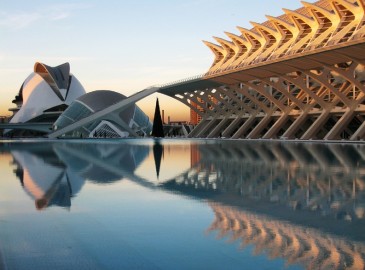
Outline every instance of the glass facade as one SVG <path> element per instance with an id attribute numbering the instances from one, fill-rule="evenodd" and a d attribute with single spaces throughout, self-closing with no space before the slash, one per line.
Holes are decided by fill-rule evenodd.
<path id="1" fill-rule="evenodd" d="M 60 116 L 57 120 L 54 125 L 54 129 L 56 130 L 60 128 L 62 128 L 71 124 L 75 122 L 92 114 L 93 112 L 88 108 L 82 104 L 76 101 L 71 104 Z"/>
<path id="2" fill-rule="evenodd" d="M 150 135 L 150 134 L 152 130 L 152 124 L 147 115 L 137 106 L 135 106 L 135 110 L 133 118 L 133 120 L 137 125 L 137 134 L 139 131 L 144 134 L 139 134 L 142 135 Z"/>
<path id="3" fill-rule="evenodd" d="M 76 101 L 75 101 L 63 112 L 54 124 L 53 128 L 56 130 L 67 126 L 79 120 L 91 115 L 93 111 L 81 103 Z M 78 129 L 77 129 L 67 134 L 66 133 L 66 137 L 88 137 L 89 135 L 89 130 L 83 127 Z"/>

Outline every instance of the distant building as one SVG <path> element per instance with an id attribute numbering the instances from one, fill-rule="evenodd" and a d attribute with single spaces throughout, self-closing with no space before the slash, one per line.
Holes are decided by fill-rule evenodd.
<path id="1" fill-rule="evenodd" d="M 0 124 L 4 124 L 9 122 L 10 116 L 0 116 Z M 1 138 L 4 134 L 4 131 L 2 130 L 0 130 L 0 136 Z"/>
<path id="2" fill-rule="evenodd" d="M 191 106 L 195 108 L 200 112 L 202 113 L 202 114 L 198 114 L 195 110 L 191 109 L 190 110 L 190 122 L 192 125 L 196 125 L 200 123 L 202 119 L 202 115 L 203 113 L 204 115 L 205 111 L 202 107 L 206 107 L 210 109 L 212 108 L 212 105 L 201 98 L 199 97 L 197 97 L 197 99 L 198 103 L 190 102 Z M 218 103 L 217 99 L 211 96 L 209 98 L 209 102 L 212 102 L 212 104 L 218 104 Z"/>
<path id="3" fill-rule="evenodd" d="M 190 123 L 194 125 L 195 125 L 199 124 L 202 119 L 202 116 L 192 109 L 190 109 Z M 191 102 L 191 106 L 195 108 L 201 112 L 204 113 L 204 111 L 202 107 L 200 107 L 197 103 Z"/>
<path id="4" fill-rule="evenodd" d="M 186 121 L 171 121 L 170 120 L 169 125 L 187 125 L 191 123 L 187 121 Z"/>
<path id="5" fill-rule="evenodd" d="M 10 116 L 0 116 L 0 123 L 8 123 L 10 118 Z"/>

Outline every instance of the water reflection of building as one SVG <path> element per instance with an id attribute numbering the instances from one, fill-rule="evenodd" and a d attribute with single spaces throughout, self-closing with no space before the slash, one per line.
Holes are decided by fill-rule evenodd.
<path id="1" fill-rule="evenodd" d="M 67 208 L 71 207 L 71 198 L 80 191 L 84 183 L 84 180 L 72 171 L 68 169 L 65 165 L 48 146 L 41 145 L 37 147 L 31 146 L 23 150 L 17 150 L 11 151 L 16 167 L 14 171 L 16 175 L 19 179 L 24 189 L 29 196 L 34 199 L 36 208 L 40 210 L 50 206 L 55 205 Z"/>
<path id="2" fill-rule="evenodd" d="M 234 205 L 238 197 L 246 202 L 253 202 L 257 205 L 262 204 L 280 206 L 284 211 L 288 209 L 303 211 L 309 215 L 347 221 L 363 221 L 365 217 L 365 163 L 364 146 L 346 145 L 336 145 L 261 143 L 242 143 L 239 147 L 234 143 L 227 142 L 220 144 L 205 144 L 154 146 L 139 144 L 91 144 L 57 143 L 48 145 L 32 144 L 10 149 L 18 168 L 15 171 L 25 187 L 37 200 L 51 194 L 46 191 L 56 190 L 54 185 L 62 185 L 73 191 L 81 189 L 71 186 L 86 179 L 98 183 L 110 183 L 126 177 L 143 185 L 150 187 L 159 185 L 163 188 L 190 193 L 191 187 L 200 192 L 200 196 L 215 196 L 228 193 L 231 201 L 225 201 Z M 179 154 L 173 161 L 177 163 L 179 157 L 190 158 L 191 168 L 178 176 L 155 183 L 144 177 L 137 176 L 135 172 L 152 150 L 156 173 L 172 168 L 164 168 L 162 157 L 163 147 L 167 147 L 166 154 L 170 159 Z M 189 147 L 190 155 L 181 156 Z"/>
<path id="3" fill-rule="evenodd" d="M 219 238 L 224 238 L 231 242 L 240 242 L 242 248 L 248 245 L 253 246 L 255 255 L 262 254 L 273 258 L 283 258 L 288 264 L 298 264 L 308 269 L 365 269 L 365 237 L 363 230 L 365 223 L 365 165 L 364 145 L 332 145 L 276 143 L 247 143 L 225 142 L 212 144 L 201 144 L 191 147 L 192 168 L 164 185 L 166 189 L 186 195 L 207 199 L 216 217 L 207 231 L 216 232 Z"/>
<path id="4" fill-rule="evenodd" d="M 196 145 L 192 145 L 190 146 L 191 148 L 191 167 L 195 167 L 195 165 L 199 163 L 200 159 L 200 151 L 198 149 L 198 145 L 194 144 Z"/>
<path id="5" fill-rule="evenodd" d="M 174 179 L 174 184 L 169 184 L 168 188 L 182 189 L 190 186 L 196 189 L 211 191 L 212 194 L 231 194 L 230 198 L 238 197 L 253 201 L 284 206 L 296 210 L 306 211 L 319 216 L 327 216 L 350 221 L 365 219 L 365 163 L 364 146 L 346 145 L 331 145 L 276 143 L 269 144 L 265 143 L 243 143 L 237 148 L 236 144 L 228 142 L 220 145 L 198 145 L 198 149 L 192 148 L 193 152 L 198 152 L 200 156 L 200 161 L 188 171 Z M 192 157 L 197 157 L 198 153 L 192 153 Z"/>
<path id="6" fill-rule="evenodd" d="M 365 244 L 360 242 L 346 240 L 346 239 L 327 234 L 317 230 L 301 226 L 291 224 L 287 222 L 262 215 L 252 213 L 248 211 L 241 210 L 215 203 L 209 203 L 215 214 L 215 219 L 207 231 L 217 231 L 219 238 L 228 238 L 230 242 L 240 241 L 242 248 L 249 245 L 254 245 L 254 255 L 266 254 L 271 258 L 284 258 L 288 264 L 301 264 L 307 269 L 365 269 Z"/>
<path id="7" fill-rule="evenodd" d="M 77 194 L 81 189 L 86 180 L 101 184 L 111 183 L 120 180 L 127 175 L 132 174 L 136 168 L 145 158 L 149 152 L 149 147 L 141 145 L 103 144 L 60 144 L 25 144 L 20 147 L 12 146 L 11 151 L 14 161 L 15 168 L 14 172 L 19 179 L 24 189 L 29 196 L 35 200 L 36 209 L 40 210 L 50 206 L 55 205 L 67 208 L 71 208 L 71 198 Z"/>
<path id="8" fill-rule="evenodd" d="M 325 145 L 311 144 L 242 142 L 230 141 L 195 143 L 177 145 L 162 140 L 160 144 L 142 144 L 138 140 L 131 143 L 113 143 L 99 144 L 58 142 L 44 145 L 36 144 L 10 148 L 18 167 L 15 171 L 29 194 L 40 202 L 40 206 L 59 205 L 66 206 L 54 199 L 60 197 L 69 199 L 80 190 L 85 179 L 98 183 L 110 183 L 118 181 L 124 177 L 148 188 L 156 188 L 200 199 L 207 199 L 216 216 L 208 231 L 218 231 L 220 237 L 229 237 L 233 241 L 241 241 L 243 245 L 253 245 L 258 254 L 267 254 L 273 258 L 283 258 L 290 264 L 300 264 L 309 269 L 363 269 L 365 254 L 365 237 L 363 230 L 365 223 L 365 145 Z M 156 166 L 149 166 L 149 175 L 155 172 L 172 169 L 165 162 L 175 156 L 174 163 L 180 165 L 188 160 L 190 168 L 183 173 L 170 179 L 155 182 L 137 175 L 138 171 L 148 159 L 147 156 L 153 156 Z M 60 188 L 67 196 L 55 196 Z M 31 187 L 40 187 L 40 197 Z M 79 189 L 73 186 L 79 181 Z M 42 205 L 44 198 L 49 199 Z M 39 175 L 44 170 L 47 174 Z"/>
<path id="9" fill-rule="evenodd" d="M 68 143 L 60 145 L 55 143 L 55 151 L 60 158 L 65 163 L 67 167 L 76 172 L 83 178 L 93 182 L 103 184 L 118 181 L 133 174 L 135 170 L 146 157 L 149 153 L 150 150 L 148 145 L 113 144 L 66 144 Z"/>

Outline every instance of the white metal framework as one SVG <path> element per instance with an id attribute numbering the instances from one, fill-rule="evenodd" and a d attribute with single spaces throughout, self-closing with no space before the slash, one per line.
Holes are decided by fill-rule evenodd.
<path id="1" fill-rule="evenodd" d="M 240 35 L 226 33 L 231 40 L 215 38 L 218 44 L 205 42 L 215 55 L 211 69 L 200 79 L 218 82 L 219 86 L 195 88 L 180 86 L 179 92 L 171 95 L 190 107 L 202 120 L 189 137 L 202 137 L 211 138 L 220 136 L 234 138 L 274 138 L 321 139 L 343 139 L 356 140 L 365 138 L 365 96 L 365 4 L 363 0 L 322 0 L 312 4 L 303 2 L 304 7 L 294 11 L 284 9 L 285 14 L 278 17 L 267 16 L 268 20 L 262 24 L 254 23 L 251 30 L 239 27 Z"/>
<path id="2" fill-rule="evenodd" d="M 128 132 L 122 131 L 112 123 L 109 121 L 103 120 L 90 132 L 89 137 L 92 138 L 124 138 L 128 137 L 129 133 Z"/>

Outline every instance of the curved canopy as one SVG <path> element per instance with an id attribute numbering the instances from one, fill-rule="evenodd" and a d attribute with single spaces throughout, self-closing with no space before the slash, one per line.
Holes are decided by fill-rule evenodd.
<path id="1" fill-rule="evenodd" d="M 68 62 L 65 63 L 55 67 L 51 67 L 39 62 L 36 62 L 34 66 L 34 72 L 38 74 L 47 82 L 58 97 L 63 101 L 66 99 L 68 92 L 70 81 L 70 66 Z M 64 89 L 67 90 L 65 95 L 62 95 L 60 89 Z"/>

